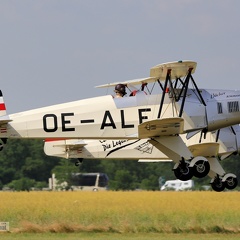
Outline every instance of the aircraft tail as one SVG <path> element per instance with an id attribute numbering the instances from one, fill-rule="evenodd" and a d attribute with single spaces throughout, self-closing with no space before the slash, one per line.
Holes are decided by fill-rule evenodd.
<path id="1" fill-rule="evenodd" d="M 0 142 L 0 151 L 2 151 L 4 147 L 7 143 L 7 137 L 6 139 L 7 129 L 7 123 L 11 121 L 12 121 L 7 114 L 6 107 L 3 97 L 2 91 L 0 89 L 0 137 L 1 135 Z"/>
<path id="2" fill-rule="evenodd" d="M 7 114 L 6 112 L 6 108 L 3 98 L 2 92 L 0 89 L 0 116 L 3 116 Z"/>
<path id="3" fill-rule="evenodd" d="M 6 107 L 3 97 L 2 91 L 0 89 L 0 126 L 7 123 L 11 121 L 8 115 L 7 114 Z"/>

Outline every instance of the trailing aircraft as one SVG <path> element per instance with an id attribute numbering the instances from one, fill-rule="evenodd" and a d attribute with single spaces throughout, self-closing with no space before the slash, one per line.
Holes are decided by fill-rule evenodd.
<path id="1" fill-rule="evenodd" d="M 191 178 L 193 174 L 206 177 L 210 169 L 210 164 L 208 159 L 202 155 L 194 155 L 187 146 L 181 137 L 185 133 L 188 140 L 199 132 L 202 137 L 207 133 L 240 123 L 240 113 L 239 109 L 240 91 L 230 90 L 213 90 L 199 89 L 192 75 L 195 71 L 197 63 L 193 61 L 179 61 L 156 65 L 150 69 L 150 76 L 145 78 L 103 85 L 97 87 L 106 87 L 119 86 L 131 89 L 132 85 L 135 89 L 127 97 L 115 98 L 110 95 L 86 99 L 7 115 L 5 106 L 2 96 L 0 100 L 0 138 L 4 147 L 8 138 L 30 138 L 47 139 L 51 138 L 60 139 L 96 139 L 100 140 L 117 139 L 122 140 L 126 139 L 131 140 L 146 139 L 167 157 L 175 162 L 174 173 L 178 178 L 187 179 Z M 214 181 L 222 182 L 225 176 L 216 174 Z M 191 82 L 194 88 L 188 88 Z M 157 86 L 159 86 L 159 91 L 155 92 Z M 140 84 L 140 89 L 135 88 Z M 205 171 L 199 170 L 204 167 Z"/>
<path id="2" fill-rule="evenodd" d="M 127 160 L 137 160 L 140 162 L 160 162 L 173 161 L 164 154 L 158 150 L 155 146 L 150 143 L 148 139 L 128 140 L 93 140 L 71 139 L 46 139 L 44 145 L 44 151 L 46 155 L 70 159 L 78 159 L 75 163 L 77 167 L 84 159 L 100 159 L 104 160 L 108 159 Z M 240 154 L 240 125 L 236 125 L 212 132 L 207 132 L 203 138 L 200 133 L 195 134 L 192 138 L 188 139 L 186 138 L 186 134 L 181 136 L 184 141 L 193 155 L 194 156 L 204 156 L 210 164 L 210 172 L 206 164 L 198 164 L 198 171 L 191 170 L 194 177 L 202 178 L 208 171 L 208 176 L 212 179 L 210 183 L 213 189 L 219 192 L 225 189 L 234 189 L 238 183 L 237 176 L 231 173 L 226 173 L 219 162 L 227 158 L 232 155 Z M 186 179 L 184 174 L 181 176 L 175 176 L 182 180 L 189 180 L 189 178 Z"/>

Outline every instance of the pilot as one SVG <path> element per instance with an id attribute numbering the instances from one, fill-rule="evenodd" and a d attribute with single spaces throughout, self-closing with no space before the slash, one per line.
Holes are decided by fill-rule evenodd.
<path id="1" fill-rule="evenodd" d="M 126 96 L 126 89 L 124 84 L 117 84 L 115 87 L 114 93 L 115 92 L 116 93 L 115 98 L 120 98 L 124 96 L 125 94 Z"/>

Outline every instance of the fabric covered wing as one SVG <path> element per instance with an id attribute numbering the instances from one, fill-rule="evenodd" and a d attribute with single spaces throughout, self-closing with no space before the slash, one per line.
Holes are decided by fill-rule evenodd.
<path id="1" fill-rule="evenodd" d="M 161 136 L 167 136 L 179 134 L 183 133 L 184 125 L 184 119 L 179 117 L 176 117 L 172 118 L 159 119 L 148 121 L 143 123 L 138 126 L 138 131 L 139 137 L 140 139 L 156 137 Z"/>
<path id="2" fill-rule="evenodd" d="M 219 151 L 219 143 L 214 142 L 210 142 L 208 143 L 203 143 L 195 144 L 188 146 L 189 149 L 192 153 L 194 157 L 198 156 L 213 157 L 217 156 Z"/>

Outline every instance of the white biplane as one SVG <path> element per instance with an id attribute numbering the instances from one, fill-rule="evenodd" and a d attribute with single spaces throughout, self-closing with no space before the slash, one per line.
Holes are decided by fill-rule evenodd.
<path id="1" fill-rule="evenodd" d="M 47 139 L 51 138 L 58 139 L 97 139 L 101 140 L 116 139 L 130 140 L 147 139 L 158 150 L 176 163 L 174 170 L 175 175 L 183 179 L 188 179 L 192 177 L 193 171 L 199 175 L 204 176 L 208 174 L 210 168 L 210 164 L 208 159 L 202 155 L 194 155 L 180 136 L 186 134 L 188 139 L 199 133 L 203 134 L 240 123 L 240 113 L 239 109 L 240 91 L 230 90 L 200 90 L 197 86 L 192 75 L 195 71 L 197 63 L 192 61 L 180 61 L 160 64 L 150 69 L 150 77 L 120 83 L 127 87 L 141 85 L 141 90 L 127 97 L 119 98 L 114 98 L 110 95 L 76 101 L 32 110 L 9 115 L 7 115 L 3 99 L 0 103 L 0 137 L 5 145 L 8 138 L 32 138 Z M 160 86 L 160 91 L 155 94 L 147 87 L 151 84 Z M 214 181 L 222 182 L 225 178 L 217 175 Z M 100 87 L 110 87 L 116 85 L 117 83 L 101 85 Z M 204 166 L 205 171 L 199 171 L 200 167 Z M 189 88 L 190 81 L 193 85 L 193 88 Z"/>

